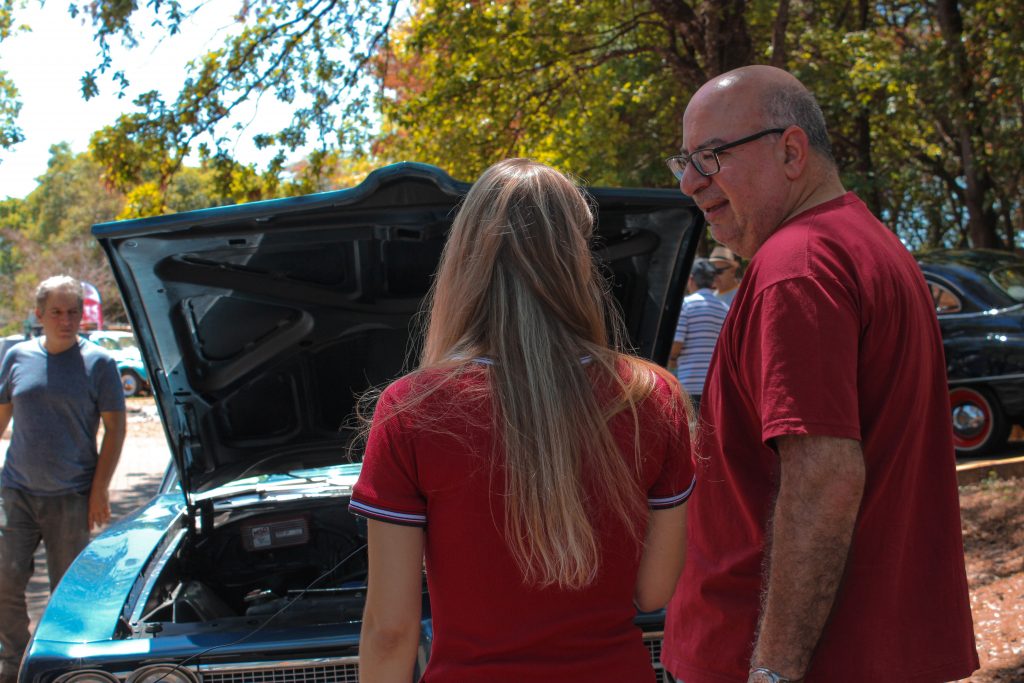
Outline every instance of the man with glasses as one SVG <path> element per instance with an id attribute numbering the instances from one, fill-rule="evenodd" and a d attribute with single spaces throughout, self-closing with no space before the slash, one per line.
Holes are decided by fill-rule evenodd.
<path id="1" fill-rule="evenodd" d="M 703 486 L 690 501 L 686 568 L 668 610 L 663 656 L 666 668 L 685 683 L 898 681 L 937 682 L 966 678 L 978 666 L 966 583 L 943 350 L 933 305 L 919 268 L 905 248 L 840 181 L 821 110 L 808 90 L 792 75 L 772 67 L 753 65 L 718 76 L 694 93 L 683 116 L 683 152 L 667 161 L 681 186 L 705 214 L 715 239 L 750 262 L 719 339 L 704 388 L 698 458 Z"/>

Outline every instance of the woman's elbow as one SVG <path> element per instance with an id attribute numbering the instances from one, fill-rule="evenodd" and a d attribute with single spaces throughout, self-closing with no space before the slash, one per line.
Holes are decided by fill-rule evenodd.
<path id="1" fill-rule="evenodd" d="M 634 603 L 638 610 L 642 612 L 652 612 L 664 608 L 668 603 L 674 593 L 675 583 L 670 586 L 644 587 L 637 586 L 634 599 Z"/>
<path id="2" fill-rule="evenodd" d="M 360 640 L 360 659 L 396 663 L 402 661 L 407 661 L 411 670 L 419 640 L 420 628 L 419 620 L 390 618 L 381 620 L 368 616 L 364 618 Z"/>

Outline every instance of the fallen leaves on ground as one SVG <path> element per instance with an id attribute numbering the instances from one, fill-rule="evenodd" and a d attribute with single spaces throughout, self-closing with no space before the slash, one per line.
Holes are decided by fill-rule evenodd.
<path id="1" fill-rule="evenodd" d="M 960 494 L 966 565 L 977 644 L 982 668 L 969 679 L 971 683 L 1021 683 L 1024 679 L 1024 480 L 990 478 L 980 483 L 961 487 Z"/>

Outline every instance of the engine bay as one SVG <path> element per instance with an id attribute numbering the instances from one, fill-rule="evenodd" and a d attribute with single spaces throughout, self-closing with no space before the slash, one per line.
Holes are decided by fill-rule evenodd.
<path id="1" fill-rule="evenodd" d="M 347 496 L 311 503 L 307 500 L 289 507 L 277 503 L 271 511 L 264 507 L 219 513 L 210 530 L 185 532 L 176 547 L 166 550 L 141 610 L 141 617 L 130 624 L 131 637 L 148 637 L 193 632 L 202 624 L 203 630 L 262 627 L 272 620 L 275 626 L 326 624 L 361 620 L 366 588 L 367 564 L 364 521 L 347 512 Z"/>

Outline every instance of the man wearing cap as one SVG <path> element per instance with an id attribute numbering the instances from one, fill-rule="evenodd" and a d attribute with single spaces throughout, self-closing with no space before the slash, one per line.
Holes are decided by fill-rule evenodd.
<path id="1" fill-rule="evenodd" d="M 717 339 L 728 312 L 728 306 L 716 297 L 710 289 L 716 278 L 716 268 L 706 259 L 699 258 L 694 261 L 688 282 L 689 295 L 684 299 L 669 360 L 676 360 L 676 373 L 680 383 L 692 400 L 695 414 L 698 412 L 705 379 Z"/>
<path id="2" fill-rule="evenodd" d="M 717 276 L 715 286 L 714 295 L 728 307 L 732 304 L 739 286 L 740 280 L 738 275 L 740 260 L 731 250 L 724 246 L 719 245 L 713 249 L 708 259 L 716 270 Z"/>
<path id="3" fill-rule="evenodd" d="M 944 352 L 933 302 L 919 267 L 902 243 L 841 183 L 820 106 L 795 76 L 761 64 L 717 75 L 693 95 L 683 116 L 683 153 L 667 160 L 682 189 L 704 213 L 715 239 L 749 262 L 718 342 L 704 389 L 698 446 L 701 487 L 688 504 L 686 565 L 667 612 L 662 661 L 684 683 L 843 683 L 861 681 L 940 683 L 967 678 L 978 666 L 965 570 Z"/>
<path id="4" fill-rule="evenodd" d="M 77 336 L 82 318 L 83 290 L 80 281 L 62 274 L 43 281 L 36 291 L 36 315 L 42 326 L 44 336 L 21 342 L 10 349 L 0 364 L 0 434 L 13 419 L 13 431 L 0 482 L 0 683 L 14 683 L 29 636 L 25 591 L 34 569 L 33 556 L 41 541 L 45 544 L 50 590 L 54 589 L 73 560 L 88 542 L 90 527 L 104 524 L 110 520 L 108 489 L 125 437 L 125 401 L 116 362 L 100 347 Z M 101 420 L 105 428 L 101 447 L 97 450 L 96 437 Z"/>

